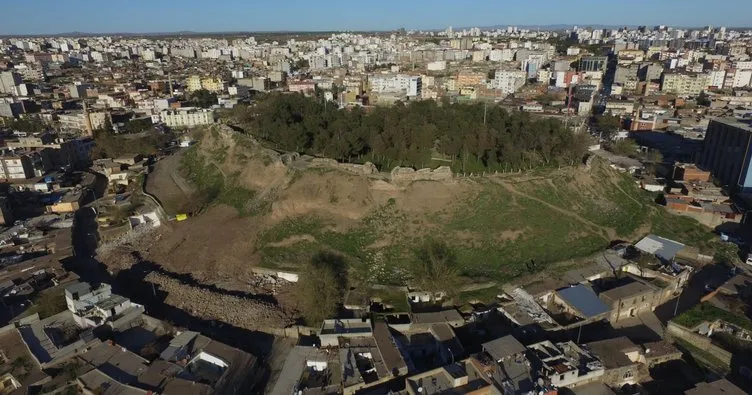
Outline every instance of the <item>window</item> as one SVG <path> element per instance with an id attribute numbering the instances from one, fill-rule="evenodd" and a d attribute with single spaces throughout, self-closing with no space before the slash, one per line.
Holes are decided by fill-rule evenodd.
<path id="1" fill-rule="evenodd" d="M 623 377 L 624 379 L 628 379 L 633 377 L 634 376 L 632 371 L 631 370 L 626 372 L 625 373 Z"/>
<path id="2" fill-rule="evenodd" d="M 560 374 L 559 381 L 563 381 L 565 379 L 565 375 L 562 374 L 561 376 Z"/>

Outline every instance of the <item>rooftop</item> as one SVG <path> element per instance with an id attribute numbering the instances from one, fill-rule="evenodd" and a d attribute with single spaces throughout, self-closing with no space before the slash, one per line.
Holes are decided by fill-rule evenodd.
<path id="1" fill-rule="evenodd" d="M 579 311 L 585 318 L 591 318 L 607 312 L 610 310 L 609 306 L 603 303 L 591 289 L 583 285 L 577 285 L 577 286 L 566 288 L 556 291 L 561 298 L 572 307 Z"/>
<path id="2" fill-rule="evenodd" d="M 673 260 L 676 255 L 685 247 L 685 245 L 675 241 L 651 234 L 642 239 L 634 246 L 640 250 L 640 251 L 654 255 L 665 260 Z"/>
<path id="3" fill-rule="evenodd" d="M 502 360 L 510 356 L 517 354 L 524 353 L 526 349 L 517 339 L 510 335 L 502 337 L 482 344 L 483 350 L 487 352 L 496 361 Z"/>
<path id="4" fill-rule="evenodd" d="M 451 309 L 437 312 L 413 313 L 413 323 L 418 324 L 429 324 L 440 323 L 453 322 L 464 321 L 464 320 L 457 310 Z"/>
<path id="5" fill-rule="evenodd" d="M 654 291 L 653 287 L 640 281 L 633 281 L 626 284 L 600 293 L 599 296 L 604 302 L 611 304 L 619 300 L 643 294 L 649 292 Z"/>
<path id="6" fill-rule="evenodd" d="M 622 367 L 634 364 L 625 354 L 629 352 L 639 351 L 643 350 L 626 337 L 621 337 L 588 343 L 585 345 L 603 364 L 608 369 Z"/>

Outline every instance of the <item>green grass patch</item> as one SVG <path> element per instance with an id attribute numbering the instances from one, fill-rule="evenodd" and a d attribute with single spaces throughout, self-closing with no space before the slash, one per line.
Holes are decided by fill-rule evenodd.
<path id="1" fill-rule="evenodd" d="M 471 303 L 478 302 L 486 304 L 490 304 L 497 301 L 497 295 L 501 294 L 501 289 L 496 286 L 489 287 L 475 290 L 459 292 L 454 298 L 454 300 L 456 305 L 463 305 L 467 303 Z"/>
<path id="2" fill-rule="evenodd" d="M 39 314 L 40 319 L 44 319 L 59 313 L 67 309 L 65 298 L 65 290 L 61 287 L 57 287 L 40 293 L 34 296 L 31 300 L 32 304 L 23 314 L 23 316 L 30 316 L 36 313 Z"/>
<path id="3" fill-rule="evenodd" d="M 707 302 L 696 305 L 691 309 L 674 318 L 673 321 L 678 324 L 691 329 L 704 322 L 712 322 L 718 320 L 722 320 L 752 332 L 752 320 L 745 317 L 727 311 L 717 307 Z"/>
<path id="4" fill-rule="evenodd" d="M 729 373 L 729 366 L 715 356 L 700 348 L 695 346 L 688 342 L 678 338 L 674 339 L 678 347 L 689 353 L 700 366 L 722 377 Z"/>

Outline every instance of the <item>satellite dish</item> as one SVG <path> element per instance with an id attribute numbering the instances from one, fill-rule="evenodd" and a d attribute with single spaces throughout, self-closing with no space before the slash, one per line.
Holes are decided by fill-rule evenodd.
<path id="1" fill-rule="evenodd" d="M 417 391 L 419 392 L 417 393 L 422 393 L 423 391 L 423 387 L 418 387 Z"/>

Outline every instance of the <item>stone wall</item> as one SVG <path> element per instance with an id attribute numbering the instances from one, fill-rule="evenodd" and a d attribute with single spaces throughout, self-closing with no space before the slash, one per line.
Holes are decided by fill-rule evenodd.
<path id="1" fill-rule="evenodd" d="M 669 321 L 667 328 L 668 334 L 674 337 L 682 340 L 708 353 L 722 362 L 728 367 L 730 367 L 732 357 L 731 353 L 712 343 L 711 339 L 696 333 L 685 327 L 675 323 L 673 321 Z"/>
<path id="2" fill-rule="evenodd" d="M 370 175 L 378 173 L 376 166 L 372 162 L 367 162 L 364 164 L 340 163 L 333 159 L 323 158 L 314 158 L 309 161 L 310 166 L 316 168 L 330 168 L 342 170 L 361 175 Z"/>
<path id="3" fill-rule="evenodd" d="M 426 181 L 439 181 L 453 179 L 453 174 L 450 167 L 446 166 L 441 166 L 435 169 L 426 168 L 417 170 L 411 168 L 401 167 L 395 167 L 391 172 L 391 181 L 400 183 L 401 182 Z"/>

